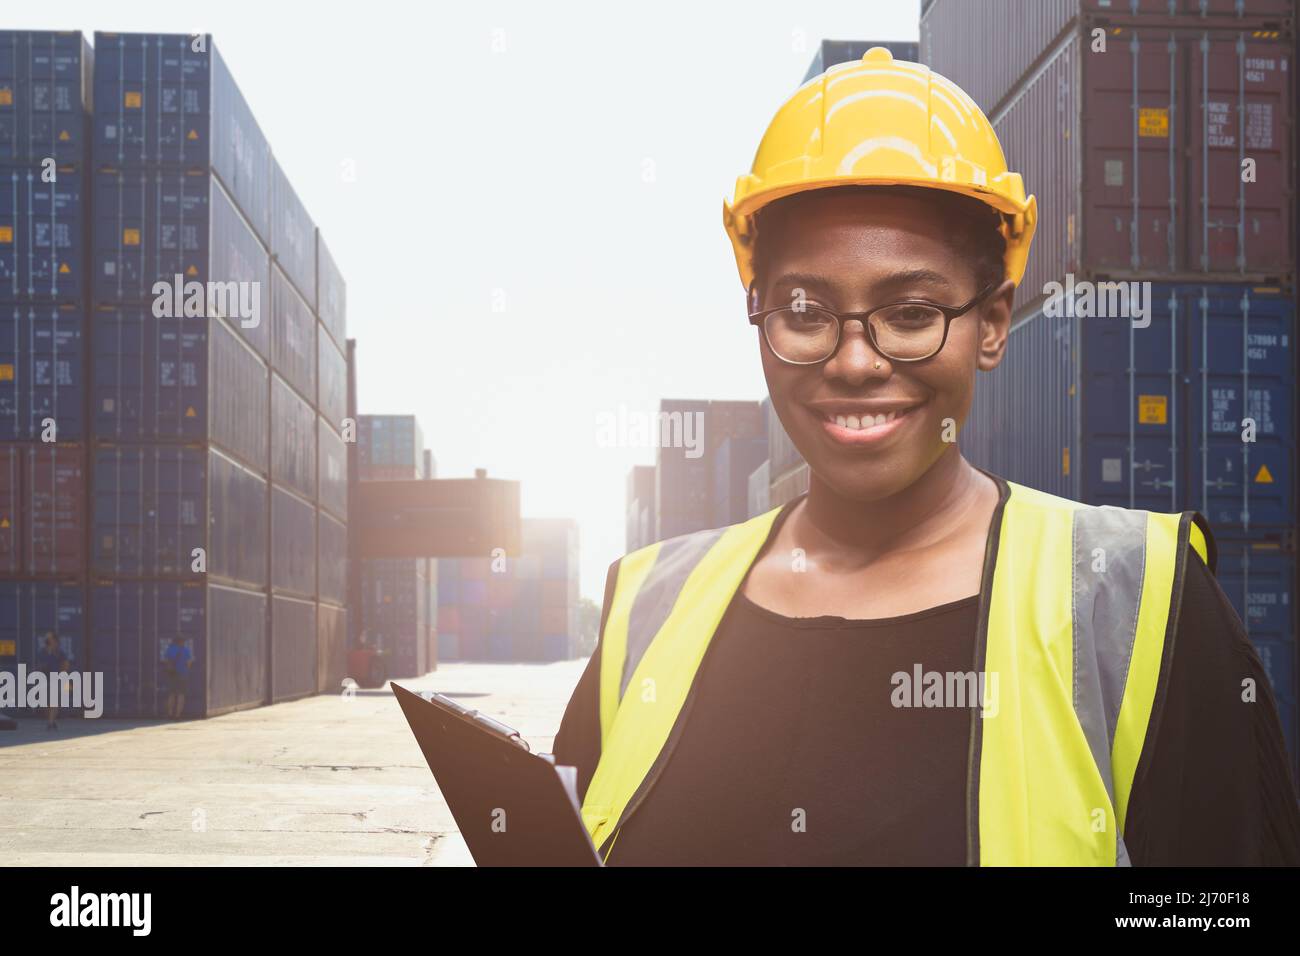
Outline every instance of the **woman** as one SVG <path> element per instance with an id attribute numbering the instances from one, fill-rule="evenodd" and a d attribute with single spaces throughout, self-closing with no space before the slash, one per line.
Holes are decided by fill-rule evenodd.
<path id="1" fill-rule="evenodd" d="M 1016 283 L 1022 277 L 1037 214 L 983 115 L 954 84 L 878 49 L 805 85 L 778 113 L 724 217 L 746 288 L 773 407 L 811 471 L 808 495 L 745 524 L 662 542 L 622 558 L 609 571 L 599 645 L 569 705 L 555 745 L 557 761 L 578 766 L 584 821 L 609 864 L 1256 864 L 1300 861 L 1300 820 L 1272 696 L 1263 669 L 1212 575 L 1213 541 L 1199 516 L 1091 508 L 1004 482 L 966 463 L 955 439 L 971 405 L 977 371 L 993 372 L 1005 351 Z"/>

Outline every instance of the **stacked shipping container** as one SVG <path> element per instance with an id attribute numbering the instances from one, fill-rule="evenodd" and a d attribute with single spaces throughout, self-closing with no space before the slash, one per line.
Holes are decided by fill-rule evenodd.
<path id="1" fill-rule="evenodd" d="M 390 678 L 418 677 L 433 669 L 439 659 L 433 598 L 438 572 L 437 563 L 431 559 L 362 559 L 359 570 L 359 602 L 354 620 L 354 646 L 363 630 L 370 646 L 380 649 L 386 656 L 386 672 Z M 426 455 L 422 430 L 414 415 L 363 415 L 358 417 L 358 480 L 413 480 L 430 477 L 432 455 Z"/>
<path id="2" fill-rule="evenodd" d="M 577 647 L 577 606 L 579 598 L 579 545 L 577 524 L 571 519 L 524 519 L 521 554 L 517 557 L 443 559 L 438 562 L 438 627 L 440 659 L 516 661 L 555 661 L 573 657 Z"/>
<path id="3" fill-rule="evenodd" d="M 86 524 L 87 439 L 85 384 L 87 303 L 85 221 L 87 208 L 92 52 L 80 32 L 0 31 L 0 669 L 12 671 L 20 662 L 33 667 L 42 636 L 53 631 L 65 656 L 81 669 L 86 663 Z"/>
<path id="4" fill-rule="evenodd" d="M 1268 668 L 1292 753 L 1296 750 L 1295 491 L 1295 307 L 1294 0 L 1242 0 L 1238 2 L 1059 0 L 1048 2 L 933 0 L 921 18 L 921 56 L 932 68 L 961 84 L 992 119 L 1010 163 L 1039 199 L 1040 219 L 1006 358 L 997 372 L 982 378 L 961 441 L 970 460 L 1012 480 L 1084 501 L 1168 511 L 1196 508 L 1210 520 L 1220 547 L 1219 577 Z M 1134 318 L 1132 306 L 1098 317 L 1084 309 L 1086 294 L 1116 302 L 1114 281 L 1149 283 L 1149 311 Z M 988 33 L 1010 19 L 1027 25 L 1033 44 Z"/>
<path id="5" fill-rule="evenodd" d="M 57 425 L 58 443 L 0 451 L 0 518 L 0 575 L 23 576 L 30 566 L 58 582 L 12 581 L 0 588 L 0 665 L 10 642 L 30 644 L 54 622 L 68 631 L 65 650 L 106 675 L 106 714 L 158 716 L 168 690 L 161 654 L 174 636 L 190 648 L 195 662 L 183 682 L 187 716 L 203 716 L 308 694 L 341 677 L 344 634 L 342 586 L 328 612 L 319 604 L 316 539 L 333 542 L 341 569 L 346 547 L 346 463 L 341 450 L 319 438 L 318 415 L 340 424 L 346 371 L 318 345 L 318 324 L 340 342 L 344 328 L 343 283 L 330 261 L 318 286 L 316 262 L 324 245 L 271 156 L 271 149 L 209 36 L 97 34 L 95 65 L 80 34 L 0 33 L 0 162 L 15 164 L 0 198 L 0 309 L 4 354 L 17 356 L 0 367 L 0 440 L 42 438 L 32 425 Z M 337 534 L 317 535 L 317 498 L 336 512 Z"/>
<path id="6" fill-rule="evenodd" d="M 764 420 L 760 402 L 748 401 L 663 400 L 660 406 L 654 504 L 655 530 L 654 541 L 661 541 L 694 531 L 715 527 L 720 506 L 715 494 L 714 474 L 722 446 L 730 439 L 740 441 L 764 438 Z M 744 478 L 757 466 L 752 449 L 737 451 L 734 457 L 737 463 L 752 463 Z M 730 494 L 737 494 L 739 470 L 735 482 L 729 477 L 722 483 Z M 735 511 L 729 504 L 722 506 L 729 514 Z"/>

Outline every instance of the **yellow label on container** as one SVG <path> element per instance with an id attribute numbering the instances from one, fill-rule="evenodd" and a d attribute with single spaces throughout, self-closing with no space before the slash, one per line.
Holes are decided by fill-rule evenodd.
<path id="1" fill-rule="evenodd" d="M 62 263 L 59 268 L 59 274 L 65 275 L 70 274 L 71 271 L 69 267 L 66 263 Z"/>
<path id="2" fill-rule="evenodd" d="M 126 91 L 124 95 L 124 107 L 137 109 L 142 107 L 142 94 L 137 91 Z"/>
<path id="3" fill-rule="evenodd" d="M 1138 418 L 1140 424 L 1167 424 L 1167 397 L 1163 395 L 1138 395 Z"/>
<path id="4" fill-rule="evenodd" d="M 14 380 L 15 372 L 15 366 L 12 364 L 0 364 L 0 381 L 10 381 Z"/>
<path id="5" fill-rule="evenodd" d="M 11 226 L 0 226 L 0 243 L 9 244 L 13 242 L 13 231 Z"/>
<path id="6" fill-rule="evenodd" d="M 1169 112 L 1167 108 L 1139 108 L 1138 128 L 1139 136 L 1148 137 L 1167 138 L 1169 134 Z"/>
<path id="7" fill-rule="evenodd" d="M 1266 465 L 1261 465 L 1255 477 L 1254 481 L 1257 483 L 1273 483 L 1274 479 Z"/>
<path id="8" fill-rule="evenodd" d="M 139 246 L 141 239 L 140 234 L 140 230 L 132 228 L 128 228 L 123 230 L 123 244 L 129 246 Z"/>
<path id="9" fill-rule="evenodd" d="M 11 88 L 5 87 L 0 87 L 0 105 L 8 106 L 13 104 L 13 93 Z"/>
<path id="10" fill-rule="evenodd" d="M 1068 446 L 1063 448 L 1062 457 L 1062 475 L 1067 477 L 1070 473 L 1070 450 Z"/>
<path id="11" fill-rule="evenodd" d="M 16 657 L 16 641 L 11 640 L 0 641 L 0 657 Z"/>

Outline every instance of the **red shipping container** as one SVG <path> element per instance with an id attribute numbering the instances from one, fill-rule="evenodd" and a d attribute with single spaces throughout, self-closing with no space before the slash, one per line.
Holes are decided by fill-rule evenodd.
<path id="1" fill-rule="evenodd" d="M 85 568 L 86 476 L 84 445 L 48 444 L 38 442 L 0 445 L 0 572 L 57 576 L 80 575 Z"/>
<path id="2" fill-rule="evenodd" d="M 567 606 L 553 606 L 543 605 L 541 609 L 541 631 L 546 634 L 567 633 L 569 629 L 569 610 Z"/>
<path id="3" fill-rule="evenodd" d="M 460 632 L 460 614 L 459 607 L 455 605 L 443 605 L 438 607 L 437 616 L 437 626 L 439 631 L 455 633 Z"/>
<path id="4" fill-rule="evenodd" d="M 487 602 L 490 607 L 498 608 L 507 607 L 514 603 L 516 595 L 516 583 L 514 579 L 504 574 L 490 574 L 487 580 Z"/>
<path id="5" fill-rule="evenodd" d="M 1081 15 L 1105 23 L 1121 21 L 1150 26 L 1170 23 L 1170 2 L 1166 0 L 1096 0 L 934 0 L 924 5 L 919 28 L 920 61 L 959 85 L 985 112 L 992 113 L 1024 78 L 1031 67 L 1048 53 Z M 1199 28 L 1280 26 L 1282 21 L 1294 16 L 1294 0 L 1174 0 L 1173 12 L 1188 26 Z"/>
<path id="6" fill-rule="evenodd" d="M 1289 283 L 1294 264 L 1293 71 L 1290 35 L 1220 20 L 1163 21 L 1162 26 L 1145 26 L 1149 19 L 1116 17 L 1107 22 L 1104 51 L 1093 50 L 1092 20 L 1080 19 L 1049 60 L 1036 68 L 993 120 L 1010 167 L 1023 175 L 1027 191 L 1038 196 L 1039 224 L 1017 306 L 1025 312 L 1044 296 L 1047 284 L 1072 274 L 1078 279 L 1128 278 L 1171 281 Z"/>

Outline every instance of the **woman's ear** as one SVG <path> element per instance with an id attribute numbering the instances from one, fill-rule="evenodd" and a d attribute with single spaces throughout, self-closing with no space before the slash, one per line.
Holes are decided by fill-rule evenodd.
<path id="1" fill-rule="evenodd" d="M 991 371 L 999 365 L 1005 353 L 1016 285 L 1007 279 L 986 301 L 980 309 L 980 333 L 977 356 L 977 367 L 982 371 Z"/>

